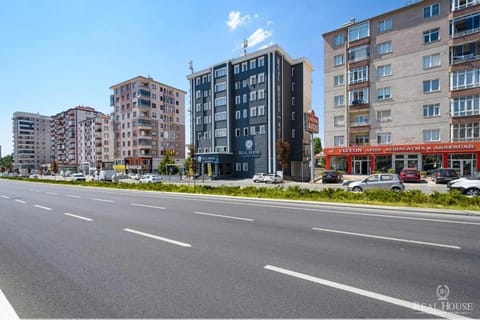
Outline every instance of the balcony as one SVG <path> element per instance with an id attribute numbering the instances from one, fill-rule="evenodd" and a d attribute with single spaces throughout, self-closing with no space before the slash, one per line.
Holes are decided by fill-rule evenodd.
<path id="1" fill-rule="evenodd" d="M 480 14 L 479 12 L 466 16 L 460 17 L 455 19 L 450 22 L 450 33 L 451 37 L 455 39 L 455 38 L 464 37 L 469 35 L 480 31 Z"/>
<path id="2" fill-rule="evenodd" d="M 367 122 L 363 122 L 365 123 L 351 123 L 350 126 L 350 133 L 354 133 L 356 134 L 370 131 L 370 124 Z"/>
<path id="3" fill-rule="evenodd" d="M 143 120 L 139 120 L 137 124 L 137 127 L 141 129 L 142 128 L 151 129 L 153 126 L 151 121 Z"/>
<path id="4" fill-rule="evenodd" d="M 140 146 L 142 148 L 150 148 L 152 146 L 152 142 L 151 140 L 143 139 L 138 139 L 138 146 Z"/>
<path id="5" fill-rule="evenodd" d="M 349 106 L 349 111 L 359 111 L 369 109 L 370 105 L 369 105 L 368 101 L 364 100 L 353 100 Z"/>
<path id="6" fill-rule="evenodd" d="M 454 13 L 461 11 L 474 6 L 480 4 L 480 0 L 452 0 L 451 3 L 451 11 Z"/>

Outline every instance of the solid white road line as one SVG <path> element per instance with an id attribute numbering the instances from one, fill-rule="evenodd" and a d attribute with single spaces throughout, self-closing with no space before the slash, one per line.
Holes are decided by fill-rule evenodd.
<path id="1" fill-rule="evenodd" d="M 355 294 L 378 300 L 388 303 L 400 306 L 417 311 L 444 318 L 451 319 L 470 319 L 460 315 L 447 312 L 429 307 L 423 306 L 419 304 L 396 298 L 385 295 L 362 289 L 327 280 L 301 273 L 278 267 L 269 265 L 263 267 L 268 270 L 277 272 L 282 274 L 316 283 L 333 288 L 349 292 Z"/>
<path id="2" fill-rule="evenodd" d="M 403 239 L 399 238 L 386 237 L 382 236 L 372 235 L 358 233 L 342 231 L 338 230 L 327 229 L 314 227 L 313 230 L 320 231 L 335 233 L 342 234 L 357 236 L 362 237 L 372 238 L 385 240 L 401 242 L 417 244 L 431 246 L 447 248 L 460 250 L 462 248 L 459 246 L 443 244 L 428 242 L 412 240 Z"/>
<path id="3" fill-rule="evenodd" d="M 9 319 L 7 320 L 19 319 L 18 315 L 17 314 L 1 290 L 0 291 L 0 319 Z"/>
<path id="4" fill-rule="evenodd" d="M 34 205 L 35 207 L 46 210 L 53 210 L 50 208 L 39 205 Z"/>
<path id="5" fill-rule="evenodd" d="M 2 198 L 6 199 L 10 199 L 10 197 L 5 195 L 1 195 Z"/>
<path id="6" fill-rule="evenodd" d="M 255 219 L 246 218 L 231 216 L 222 215 L 210 213 L 200 212 L 193 212 L 194 214 L 201 215 L 217 217 L 225 218 L 230 219 L 240 220 L 244 221 L 253 222 L 254 220 Z"/>
<path id="7" fill-rule="evenodd" d="M 74 195 L 68 195 L 65 197 L 76 198 L 80 198 L 80 196 Z"/>
<path id="8" fill-rule="evenodd" d="M 135 230 L 127 228 L 124 229 L 124 231 L 147 237 L 150 238 L 162 241 L 176 245 L 183 247 L 191 247 L 191 245 L 187 243 L 181 242 L 174 240 L 150 234 Z"/>
<path id="9" fill-rule="evenodd" d="M 79 219 L 87 221 L 93 221 L 93 219 L 88 218 L 81 216 L 69 213 L 64 213 L 64 215 Z"/>
<path id="10" fill-rule="evenodd" d="M 58 195 L 58 193 L 52 192 L 46 192 L 46 194 L 53 195 Z"/>
<path id="11" fill-rule="evenodd" d="M 26 201 L 18 199 L 14 200 L 19 203 L 25 204 L 26 202 Z"/>
<path id="12" fill-rule="evenodd" d="M 163 207 L 155 206 L 140 204 L 136 203 L 131 203 L 129 204 L 133 206 L 144 207 L 149 208 L 160 209 L 164 210 L 167 208 Z"/>
<path id="13" fill-rule="evenodd" d="M 91 200 L 103 202 L 113 203 L 114 202 L 113 200 L 109 200 L 96 198 L 92 198 Z"/>

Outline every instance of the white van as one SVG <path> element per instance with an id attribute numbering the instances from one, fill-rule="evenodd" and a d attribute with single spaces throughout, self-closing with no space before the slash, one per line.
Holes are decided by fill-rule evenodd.
<path id="1" fill-rule="evenodd" d="M 98 181 L 112 181 L 112 178 L 115 172 L 115 170 L 101 170 L 95 174 L 95 180 Z"/>

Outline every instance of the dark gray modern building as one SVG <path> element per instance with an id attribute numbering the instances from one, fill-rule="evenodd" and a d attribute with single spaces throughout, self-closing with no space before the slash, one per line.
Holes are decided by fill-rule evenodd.
<path id="1" fill-rule="evenodd" d="M 284 166 L 283 174 L 294 179 L 309 178 L 309 172 L 307 160 L 310 140 L 310 134 L 304 131 L 303 114 L 311 110 L 311 75 L 313 68 L 306 58 L 293 59 L 277 44 L 264 49 L 212 65 L 206 69 L 192 73 L 187 78 L 190 83 L 191 127 L 191 141 L 194 147 L 197 172 L 208 174 L 215 178 L 248 178 L 258 172 L 275 173 L 282 170 L 282 162 Z M 277 146 L 279 141 L 287 142 L 291 150 L 283 162 L 278 156 L 279 151 Z"/>

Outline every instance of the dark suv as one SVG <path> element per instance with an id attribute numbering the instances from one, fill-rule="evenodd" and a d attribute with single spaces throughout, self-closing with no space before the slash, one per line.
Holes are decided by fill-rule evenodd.
<path id="1" fill-rule="evenodd" d="M 458 178 L 458 174 L 456 170 L 452 168 L 442 168 L 440 169 L 436 169 L 433 174 L 432 178 L 433 180 L 436 184 L 443 183 L 447 183 L 450 181 Z"/>
<path id="2" fill-rule="evenodd" d="M 324 170 L 322 174 L 322 183 L 333 182 L 333 183 L 337 183 L 341 181 L 342 179 L 342 174 L 339 172 L 335 170 Z"/>

